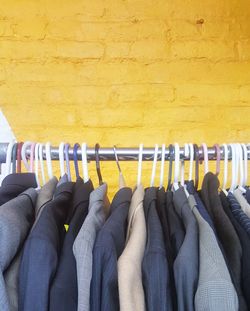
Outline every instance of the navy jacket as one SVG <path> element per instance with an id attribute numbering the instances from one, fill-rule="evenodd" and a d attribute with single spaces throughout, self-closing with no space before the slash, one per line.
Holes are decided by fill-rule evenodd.
<path id="1" fill-rule="evenodd" d="M 127 227 L 127 219 L 129 207 L 132 195 L 132 191 L 130 188 L 124 187 L 117 192 L 110 207 L 111 214 L 103 226 L 98 233 L 93 250 L 93 260 L 92 275 L 90 295 L 90 310 L 101 311 L 119 311 L 118 279 L 117 260 L 123 251 L 125 246 Z"/>
<path id="2" fill-rule="evenodd" d="M 14 174 L 11 174 L 6 176 L 3 180 L 0 189 L 0 205 L 1 205 L 7 202 L 16 197 L 24 191 L 28 189 L 29 188 L 36 188 L 37 186 L 36 178 L 34 173 L 18 173 Z"/>
<path id="3" fill-rule="evenodd" d="M 147 309 L 149 311 L 157 310 L 158 311 L 162 311 L 173 310 L 172 301 L 172 295 L 170 284 L 170 277 L 168 263 L 167 259 L 163 233 L 159 217 L 156 210 L 157 188 L 151 187 L 146 190 L 144 200 L 144 209 L 147 228 L 147 239 L 145 251 L 142 263 L 142 277 L 145 296 Z"/>
<path id="4" fill-rule="evenodd" d="M 45 206 L 36 224 L 30 233 L 24 246 L 19 273 L 19 311 L 47 311 L 49 307 L 49 296 L 50 286 L 56 271 L 61 248 L 65 234 L 65 229 L 64 225 L 67 217 L 70 206 L 70 201 L 72 197 L 73 186 L 73 182 L 67 182 L 57 187 L 55 192 L 54 199 Z"/>
<path id="5" fill-rule="evenodd" d="M 50 310 L 59 311 L 72 311 L 77 310 L 78 293 L 77 284 L 77 276 L 76 263 L 72 248 L 75 239 L 83 223 L 88 212 L 89 200 L 89 196 L 93 188 L 92 182 L 90 180 L 86 183 L 79 177 L 76 182 L 73 192 L 72 207 L 73 216 L 70 222 L 68 231 L 65 237 L 61 254 L 55 278 L 51 287 L 50 296 Z"/>
<path id="6" fill-rule="evenodd" d="M 224 210 L 234 227 L 240 240 L 242 248 L 241 273 L 241 284 L 244 296 L 248 310 L 250 310 L 250 259 L 249 261 L 250 255 L 250 239 L 247 233 L 241 225 L 241 221 L 240 218 L 234 217 L 237 215 L 234 215 L 231 209 L 228 198 L 227 198 L 223 192 L 221 192 L 220 197 L 222 204 Z M 240 309 L 243 310 L 243 308 Z"/>

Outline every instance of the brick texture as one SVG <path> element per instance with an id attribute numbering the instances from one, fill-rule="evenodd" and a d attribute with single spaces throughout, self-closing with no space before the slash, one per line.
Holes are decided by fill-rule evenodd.
<path id="1" fill-rule="evenodd" d="M 249 142 L 250 132 L 249 126 L 250 114 L 250 7 L 247 0 L 211 1 L 190 0 L 186 1 L 154 0 L 106 0 L 84 1 L 75 0 L 56 1 L 1 0 L 0 16 L 0 105 L 19 140 L 51 141 L 55 145 L 61 141 L 80 142 L 87 141 L 90 146 L 99 141 L 100 145 L 137 146 L 141 142 L 150 147 L 155 143 L 190 142 L 200 143 L 205 141 L 209 144 L 236 141 Z M 117 188 L 117 171 L 114 163 L 102 163 L 104 179 L 109 182 L 111 195 Z M 136 163 L 121 163 L 129 185 L 133 186 L 136 180 Z M 151 163 L 144 163 L 143 180 L 147 186 L 150 178 Z M 96 182 L 94 163 L 90 163 L 90 172 Z M 58 172 L 57 162 L 55 166 Z"/>

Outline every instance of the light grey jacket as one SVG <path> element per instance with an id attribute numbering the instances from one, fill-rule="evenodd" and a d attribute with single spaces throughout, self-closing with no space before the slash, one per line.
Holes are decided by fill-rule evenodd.
<path id="1" fill-rule="evenodd" d="M 100 229 L 104 223 L 105 219 L 105 208 L 107 192 L 107 185 L 108 184 L 104 183 L 96 189 L 90 194 L 89 207 L 89 211 L 87 216 L 74 242 L 73 247 L 73 252 L 76 260 L 77 272 L 78 294 L 78 311 L 88 311 L 90 308 L 90 287 L 92 275 L 92 257 L 93 248 L 97 234 Z"/>
<path id="2" fill-rule="evenodd" d="M 195 310 L 204 311 L 238 311 L 238 298 L 223 256 L 214 233 L 214 232 L 210 226 L 203 218 L 200 214 L 196 206 L 196 202 L 194 196 L 190 195 L 188 199 L 191 208 L 196 218 L 199 229 L 199 274 L 198 285 L 195 297 Z"/>
<path id="3" fill-rule="evenodd" d="M 32 224 L 34 218 L 35 210 L 35 204 L 37 193 L 35 189 L 30 188 L 22 193 L 17 197 L 0 206 L 0 311 L 9 311 L 9 303 L 5 283 L 3 276 L 3 272 L 6 270 L 13 259 L 22 246 L 25 239 Z"/>
<path id="4" fill-rule="evenodd" d="M 18 254 L 14 259 L 9 267 L 4 274 L 6 289 L 8 295 L 10 311 L 18 311 L 18 284 L 19 268 L 21 259 L 22 249 L 21 249 Z M 57 184 L 57 179 L 58 178 L 54 177 L 50 180 L 43 186 L 38 194 L 35 206 L 36 220 L 32 227 L 33 228 L 39 217 L 44 207 L 53 197 L 54 192 Z"/>

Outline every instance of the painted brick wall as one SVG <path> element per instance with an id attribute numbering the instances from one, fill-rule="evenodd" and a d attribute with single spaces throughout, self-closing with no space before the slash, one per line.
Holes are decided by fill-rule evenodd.
<path id="1" fill-rule="evenodd" d="M 155 143 L 186 142 L 200 142 L 205 141 L 209 144 L 216 142 L 243 141 L 248 143 L 250 135 L 250 7 L 248 0 L 230 0 L 226 1 L 210 0 L 177 1 L 163 0 L 96 0 L 92 1 L 68 0 L 61 1 L 2 0 L 0 10 L 0 104 L 12 127 L 17 138 L 21 140 L 50 141 L 55 145 L 61 141 L 80 142 L 86 141 L 91 145 L 98 141 L 102 146 L 136 146 L 141 142 L 148 146 Z M 111 185 L 111 192 L 117 187 L 114 164 L 103 165 L 103 174 Z M 135 182 L 136 164 L 122 164 L 129 173 L 126 177 L 130 184 Z M 149 164 L 143 178 L 148 182 Z"/>

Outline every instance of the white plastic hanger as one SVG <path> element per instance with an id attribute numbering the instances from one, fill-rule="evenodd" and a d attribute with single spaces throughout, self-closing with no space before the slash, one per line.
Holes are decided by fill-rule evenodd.
<path id="1" fill-rule="evenodd" d="M 239 188 L 243 189 L 244 177 L 244 171 L 243 154 L 243 150 L 241 146 L 241 144 L 237 143 L 236 146 L 237 151 L 238 155 L 239 171 L 240 175 L 239 176 L 239 182 L 238 184 Z"/>
<path id="2" fill-rule="evenodd" d="M 142 166 L 143 150 L 143 146 L 142 142 L 139 146 L 138 164 L 138 168 L 137 181 L 137 187 L 139 187 L 141 183 L 142 170 Z"/>
<path id="3" fill-rule="evenodd" d="M 246 144 L 242 143 L 241 146 L 243 150 L 243 156 L 244 170 L 243 168 L 244 174 L 243 187 L 245 187 L 247 185 L 248 173 L 248 154 Z M 246 191 L 244 188 L 244 193 Z"/>
<path id="4" fill-rule="evenodd" d="M 165 157 L 165 144 L 162 144 L 161 160 L 160 178 L 160 184 L 159 188 L 161 189 L 163 187 L 164 183 L 164 173 Z"/>
<path id="5" fill-rule="evenodd" d="M 152 171 L 151 178 L 150 187 L 153 187 L 154 185 L 155 176 L 156 172 L 156 167 L 158 155 L 158 144 L 155 145 L 154 155 L 153 162 Z"/>
<path id="6" fill-rule="evenodd" d="M 37 143 L 35 146 L 35 172 L 37 184 L 38 188 L 40 188 L 39 173 L 39 145 L 41 144 Z"/>
<path id="7" fill-rule="evenodd" d="M 89 180 L 88 168 L 87 157 L 87 144 L 85 143 L 83 143 L 81 148 L 82 152 L 82 163 L 83 175 L 83 179 L 85 183 Z"/>
<path id="8" fill-rule="evenodd" d="M 46 183 L 45 172 L 43 158 L 43 149 L 44 145 L 42 143 L 40 144 L 39 145 L 39 155 L 40 165 L 42 178 L 43 186 Z"/>
<path id="9" fill-rule="evenodd" d="M 174 180 L 173 184 L 174 190 L 177 190 L 179 187 L 178 181 L 179 177 L 180 165 L 180 150 L 179 145 L 180 144 L 176 143 L 174 145 L 174 151 L 175 149 L 174 155 L 174 159 L 175 163 L 174 164 L 175 169 L 174 170 Z"/>
<path id="10" fill-rule="evenodd" d="M 62 178 L 65 174 L 64 159 L 64 147 L 65 143 L 63 142 L 61 142 L 59 146 L 59 156 L 60 170 L 60 174 Z"/>
<path id="11" fill-rule="evenodd" d="M 208 173 L 209 170 L 208 165 L 208 152 L 207 145 L 204 143 L 202 143 L 202 146 L 204 158 L 204 175 Z"/>
<path id="12" fill-rule="evenodd" d="M 224 151 L 224 172 L 223 183 L 222 190 L 225 194 L 227 197 L 228 193 L 226 189 L 228 174 L 228 148 L 227 144 L 224 143 L 223 145 Z"/>
<path id="13" fill-rule="evenodd" d="M 192 143 L 189 143 L 189 152 L 190 150 L 189 154 L 190 158 L 189 175 L 189 181 L 193 180 L 192 179 L 193 166 L 194 156 L 194 148 Z"/>
<path id="14" fill-rule="evenodd" d="M 7 148 L 6 161 L 6 171 L 5 176 L 6 176 L 12 173 L 12 150 L 15 143 L 14 139 L 13 141 L 10 141 Z"/>
<path id="15" fill-rule="evenodd" d="M 26 143 L 25 141 L 23 145 L 22 146 L 21 153 L 21 157 L 25 167 L 27 171 L 30 171 L 30 165 L 28 163 L 26 156 L 26 149 L 32 145 L 32 142 L 28 141 Z"/>
<path id="16" fill-rule="evenodd" d="M 47 170 L 49 178 L 52 179 L 53 177 L 53 170 L 51 158 L 51 146 L 50 142 L 47 142 L 45 146 L 46 156 Z"/>
<path id="17" fill-rule="evenodd" d="M 185 183 L 185 158 L 189 156 L 189 146 L 186 142 L 184 145 L 184 157 L 181 161 L 181 182 L 180 182 L 183 187 Z"/>
<path id="18" fill-rule="evenodd" d="M 231 191 L 232 193 L 236 186 L 236 171 L 237 173 L 236 160 L 237 162 L 235 148 L 234 144 L 229 144 L 231 148 L 232 159 L 231 163 L 232 161 L 232 173 L 230 191 L 229 189 L 230 193 Z"/>

